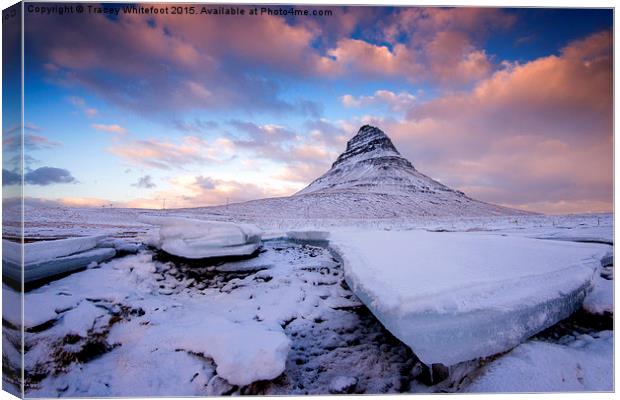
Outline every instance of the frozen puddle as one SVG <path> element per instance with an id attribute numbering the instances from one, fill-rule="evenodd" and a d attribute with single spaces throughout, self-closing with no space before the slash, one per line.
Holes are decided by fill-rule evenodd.
<path id="1" fill-rule="evenodd" d="M 257 394 L 394 393 L 408 391 L 412 379 L 425 371 L 409 348 L 393 337 L 359 301 L 344 282 L 341 267 L 327 248 L 281 239 L 265 242 L 258 258 L 199 266 L 197 261 L 171 262 L 155 253 L 147 251 L 117 259 L 46 285 L 27 293 L 25 300 L 26 313 L 32 315 L 26 326 L 26 391 L 28 397 L 87 396 L 115 396 Z M 5 342 L 7 350 L 18 343 Z M 4 326 L 5 332 L 10 333 L 10 326 Z"/>
<path id="2" fill-rule="evenodd" d="M 569 316 L 580 307 L 609 246 L 475 233 L 434 233 L 422 231 L 356 231 L 334 233 L 332 244 L 343 260 L 347 282 L 358 296 L 393 334 L 411 347 L 417 356 L 425 363 L 451 365 L 503 352 L 517 345 L 536 333 Z"/>

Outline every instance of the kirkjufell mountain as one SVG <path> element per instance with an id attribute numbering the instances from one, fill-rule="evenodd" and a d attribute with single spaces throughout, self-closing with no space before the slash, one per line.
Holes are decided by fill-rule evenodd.
<path id="1" fill-rule="evenodd" d="M 487 203 L 470 198 L 460 191 L 452 189 L 417 171 L 410 161 L 400 154 L 388 136 L 379 128 L 364 124 L 353 138 L 348 141 L 346 149 L 335 161 L 327 172 L 315 180 L 302 190 L 291 196 L 256 200 L 224 206 L 208 207 L 209 212 L 234 215 L 239 217 L 308 218 L 378 218 L 448 216 L 486 216 L 530 214 L 527 212 Z"/>
<path id="2" fill-rule="evenodd" d="M 410 195 L 423 193 L 454 192 L 449 188 L 418 172 L 408 160 L 401 156 L 388 136 L 378 128 L 364 124 L 352 139 L 348 141 L 346 151 L 339 156 L 329 171 L 314 181 L 307 187 L 295 195 L 300 195 L 319 192 L 326 193 L 344 192 L 375 193 Z"/>

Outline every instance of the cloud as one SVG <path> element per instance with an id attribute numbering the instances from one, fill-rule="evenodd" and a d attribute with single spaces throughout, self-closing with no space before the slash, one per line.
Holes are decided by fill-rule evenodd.
<path id="1" fill-rule="evenodd" d="M 109 133 L 111 133 L 123 135 L 127 133 L 127 130 L 123 127 L 117 124 L 92 124 L 91 126 L 95 129 L 101 131 Z"/>
<path id="2" fill-rule="evenodd" d="M 24 145 L 27 150 L 33 150 L 50 149 L 60 147 L 61 143 L 51 140 L 45 137 L 40 135 L 30 134 L 26 134 L 24 137 Z"/>
<path id="3" fill-rule="evenodd" d="M 2 169 L 2 186 L 7 186 L 12 185 L 21 184 L 21 177 L 18 173 L 10 171 L 6 169 Z"/>
<path id="4" fill-rule="evenodd" d="M 405 91 L 398 93 L 398 94 L 388 90 L 377 90 L 373 95 L 356 97 L 352 95 L 346 94 L 341 97 L 341 101 L 345 107 L 362 107 L 378 105 L 387 105 L 389 109 L 395 112 L 401 112 L 410 110 L 416 101 L 416 97 L 413 95 Z"/>
<path id="5" fill-rule="evenodd" d="M 201 188 L 207 190 L 214 189 L 216 185 L 215 181 L 212 178 L 200 176 L 198 176 L 197 175 L 195 184 Z"/>
<path id="6" fill-rule="evenodd" d="M 77 181 L 68 170 L 60 168 L 50 167 L 41 167 L 29 172 L 24 175 L 24 180 L 26 184 L 45 186 L 53 184 L 68 183 L 77 183 Z M 3 175 L 4 177 L 4 170 Z"/>
<path id="7" fill-rule="evenodd" d="M 432 82 L 448 87 L 459 87 L 479 80 L 488 76 L 494 69 L 489 57 L 480 45 L 488 34 L 490 28 L 507 29 L 514 23 L 515 17 L 498 9 L 472 8 L 401 8 L 384 20 L 382 32 L 374 41 L 348 37 L 339 39 L 326 53 L 335 59 L 333 70 L 343 74 L 357 73 L 366 76 L 393 77 L 401 77 L 413 82 Z"/>
<path id="8" fill-rule="evenodd" d="M 229 139 L 219 138 L 212 142 L 208 142 L 200 137 L 196 136 L 183 136 L 179 143 L 163 140 L 152 139 L 140 140 L 133 140 L 120 144 L 116 144 L 107 150 L 133 164 L 154 168 L 163 169 L 183 168 L 185 166 L 193 164 L 200 164 L 219 163 L 230 159 L 234 154 L 234 145 Z"/>
<path id="9" fill-rule="evenodd" d="M 38 134 L 42 132 L 42 128 L 30 123 L 26 123 L 23 130 L 24 146 L 26 150 L 35 150 L 50 149 L 62 146 L 60 142 L 53 141 L 42 135 Z M 7 149 L 11 152 L 17 152 L 21 146 L 22 132 L 19 125 L 14 125 L 3 132 L 3 147 Z"/>
<path id="10" fill-rule="evenodd" d="M 194 133 L 204 133 L 216 128 L 220 125 L 214 121 L 207 121 L 196 118 L 192 121 L 173 120 L 173 126 L 176 130 L 185 132 Z"/>
<path id="11" fill-rule="evenodd" d="M 508 29 L 516 23 L 516 16 L 498 8 L 470 7 L 458 7 L 454 8 L 438 7 L 408 7 L 399 9 L 392 18 L 387 21 L 383 30 L 385 37 L 393 42 L 404 37 L 409 40 L 418 43 L 438 32 L 460 32 L 478 39 L 484 38 L 493 29 Z"/>
<path id="12" fill-rule="evenodd" d="M 480 199 L 542 212 L 553 212 L 557 210 L 584 211 L 611 210 L 613 193 L 613 108 L 612 35 L 608 30 L 568 44 L 559 54 L 539 58 L 524 64 L 513 64 L 482 80 L 469 91 L 448 93 L 436 99 L 414 105 L 403 120 L 383 120 L 382 125 L 403 153 L 423 172 Z"/>
<path id="13" fill-rule="evenodd" d="M 242 18 L 214 18 L 208 24 L 192 15 L 122 15 L 118 18 L 110 19 L 95 15 L 86 15 L 79 18 L 29 15 L 26 35 L 29 42 L 35 43 L 29 56 L 36 57 L 32 61 L 45 66 L 50 80 L 59 84 L 78 85 L 119 106 L 143 113 L 154 113 L 234 107 L 238 109 L 281 112 L 294 112 L 316 116 L 320 106 L 305 99 L 282 100 L 280 84 L 274 77 L 274 73 L 295 76 L 312 76 L 329 70 L 332 60 L 313 49 L 312 45 L 321 33 L 301 24 L 292 24 L 282 17 L 257 18 L 249 20 Z M 75 36 L 76 30 L 84 34 Z M 83 102 L 74 99 L 77 105 Z M 104 35 L 108 40 L 100 40 Z"/>
<path id="14" fill-rule="evenodd" d="M 80 97 L 76 96 L 69 96 L 68 101 L 74 106 L 84 113 L 87 117 L 93 117 L 97 116 L 98 112 L 98 110 L 92 107 L 89 107 L 84 99 Z"/>
<path id="15" fill-rule="evenodd" d="M 227 179 L 218 179 L 209 177 L 189 175 L 178 175 L 168 180 L 171 189 L 157 191 L 150 197 L 135 199 L 130 201 L 116 204 L 125 207 L 161 208 L 164 200 L 167 208 L 175 208 L 196 207 L 227 204 L 252 200 L 259 198 L 276 197 L 287 195 L 295 192 L 297 188 L 278 185 L 258 184 Z"/>
<path id="16" fill-rule="evenodd" d="M 141 177 L 140 177 L 136 183 L 135 183 L 131 185 L 138 188 L 142 188 L 149 189 L 156 187 L 156 184 L 152 181 L 152 177 L 150 175 L 146 175 Z"/>
<path id="17" fill-rule="evenodd" d="M 250 152 L 252 157 L 274 162 L 283 166 L 273 178 L 282 181 L 307 184 L 327 169 L 337 155 L 340 148 L 346 140 L 343 129 L 323 119 L 306 121 L 306 130 L 298 134 L 283 126 L 271 124 L 259 125 L 249 122 L 235 120 L 228 122 L 246 136 L 233 138 L 233 142 L 236 147 Z"/>

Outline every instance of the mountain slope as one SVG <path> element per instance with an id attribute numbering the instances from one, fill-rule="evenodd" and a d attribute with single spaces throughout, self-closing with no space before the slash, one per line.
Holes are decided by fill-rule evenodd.
<path id="1" fill-rule="evenodd" d="M 450 188 L 417 171 L 412 164 L 399 153 L 387 135 L 377 128 L 365 124 L 347 144 L 345 152 L 340 155 L 327 172 L 298 193 L 288 197 L 263 199 L 234 204 L 227 206 L 208 207 L 209 212 L 249 217 L 294 218 L 380 218 L 446 216 L 485 216 L 530 214 L 523 211 L 491 204 L 472 199 L 461 192 Z"/>

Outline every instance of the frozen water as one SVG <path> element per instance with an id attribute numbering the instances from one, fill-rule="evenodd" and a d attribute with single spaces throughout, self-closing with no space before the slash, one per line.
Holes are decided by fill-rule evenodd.
<path id="1" fill-rule="evenodd" d="M 150 238 L 147 243 L 175 256 L 191 259 L 232 256 L 248 255 L 256 251 L 261 244 L 261 231 L 255 226 L 248 224 L 238 224 L 185 218 L 163 217 L 142 215 L 140 221 L 154 225 L 159 226 L 159 231 Z"/>
<path id="2" fill-rule="evenodd" d="M 522 342 L 530 336 L 566 317 L 579 308 L 608 246 L 476 233 L 435 233 L 420 231 L 342 231 L 332 234 L 332 243 L 344 263 L 345 277 L 351 288 L 394 335 L 410 346 L 419 358 L 427 364 L 440 363 L 449 365 L 506 351 Z"/>
<path id="3" fill-rule="evenodd" d="M 32 243 L 26 243 L 24 246 L 24 264 L 35 264 L 61 257 L 70 255 L 86 251 L 95 248 L 100 241 L 105 237 L 103 236 L 90 236 L 88 237 L 78 237 L 58 240 L 40 241 Z M 19 243 L 7 241 L 3 240 L 3 248 L 5 252 L 2 258 L 8 261 L 19 264 L 21 247 Z"/>
<path id="4" fill-rule="evenodd" d="M 102 236 L 93 236 L 35 242 L 23 244 L 24 258 L 23 275 L 25 284 L 56 275 L 74 271 L 85 267 L 93 262 L 97 263 L 115 257 L 116 251 L 112 248 L 95 248 L 103 238 Z M 3 240 L 3 249 L 6 251 L 3 256 L 3 275 L 16 282 L 21 282 L 22 269 L 20 261 L 21 244 Z"/>
<path id="5" fill-rule="evenodd" d="M 116 252 L 113 248 L 97 248 L 68 256 L 60 257 L 47 261 L 37 263 L 27 264 L 24 267 L 24 281 L 27 283 L 37 281 L 48 277 L 73 271 L 83 268 L 94 262 L 95 263 L 101 262 L 109 259 L 115 256 Z"/>
<path id="6" fill-rule="evenodd" d="M 586 391 L 613 391 L 613 331 L 603 331 L 594 336 L 584 335 L 567 345 L 561 345 L 537 341 L 533 341 L 520 345 L 505 355 L 485 367 L 481 376 L 465 390 L 469 392 L 559 392 Z"/>
<path id="7" fill-rule="evenodd" d="M 107 238 L 99 242 L 98 247 L 102 247 L 114 248 L 117 252 L 122 253 L 134 254 L 138 252 L 141 246 L 139 243 L 131 242 L 122 239 L 114 238 Z"/>

